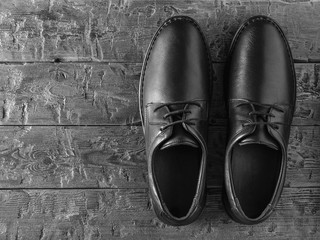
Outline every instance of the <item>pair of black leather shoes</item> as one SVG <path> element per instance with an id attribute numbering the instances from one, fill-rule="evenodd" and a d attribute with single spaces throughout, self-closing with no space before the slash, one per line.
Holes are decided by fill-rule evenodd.
<path id="1" fill-rule="evenodd" d="M 200 214 L 205 205 L 206 189 L 207 141 L 209 107 L 212 79 L 211 59 L 204 37 L 198 25 L 193 19 L 183 16 L 176 16 L 165 21 L 155 34 L 149 47 L 145 58 L 141 75 L 139 93 L 140 111 L 146 143 L 146 150 L 150 191 L 153 207 L 159 219 L 170 225 L 185 225 L 194 221 Z M 247 20 L 239 29 L 232 43 L 227 67 L 226 86 L 227 103 L 229 110 L 229 129 L 225 160 L 225 195 L 224 200 L 227 211 L 234 220 L 246 224 L 254 224 L 262 221 L 270 215 L 280 197 L 284 181 L 286 169 L 288 140 L 295 102 L 295 73 L 290 49 L 283 33 L 278 25 L 270 18 L 263 16 L 257 16 Z"/>

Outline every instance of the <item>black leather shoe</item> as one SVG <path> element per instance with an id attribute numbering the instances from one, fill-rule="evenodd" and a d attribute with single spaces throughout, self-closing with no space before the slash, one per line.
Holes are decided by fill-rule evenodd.
<path id="1" fill-rule="evenodd" d="M 225 161 L 225 205 L 229 213 L 234 220 L 245 224 L 254 224 L 265 220 L 274 209 L 280 197 L 285 179 L 287 159 L 287 146 L 294 109 L 296 94 L 296 85 L 294 65 L 290 49 L 284 34 L 276 22 L 266 16 L 257 16 L 249 19 L 242 25 L 236 34 L 231 46 L 227 68 L 227 97 L 229 112 L 229 130 Z"/>
<path id="2" fill-rule="evenodd" d="M 205 183 L 207 152 L 207 140 L 208 108 L 210 92 L 211 74 L 211 63 L 204 37 L 200 30 L 198 25 L 193 19 L 183 16 L 175 16 L 165 21 L 155 34 L 149 47 L 145 58 L 141 75 L 139 91 L 140 112 L 145 136 L 148 169 L 149 189 L 154 209 L 159 219 L 170 225 L 185 225 L 190 223 L 198 217 L 205 204 Z"/>

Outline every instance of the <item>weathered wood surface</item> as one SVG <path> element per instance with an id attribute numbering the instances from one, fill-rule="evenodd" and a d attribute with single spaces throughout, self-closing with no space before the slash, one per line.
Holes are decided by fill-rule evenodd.
<path id="1" fill-rule="evenodd" d="M 5 125 L 107 125 L 133 125 L 140 124 L 140 120 L 138 108 L 138 90 L 141 64 L 97 63 L 65 63 L 61 64 L 37 63 L 38 64 L 15 65 L 0 65 L 0 124 Z M 296 64 L 297 84 L 297 104 L 293 125 L 320 125 L 320 64 Z M 213 64 L 215 72 L 213 88 L 212 107 L 210 113 L 210 124 L 215 125 L 226 125 L 226 113 L 223 92 L 223 80 L 224 64 Z"/>
<path id="2" fill-rule="evenodd" d="M 221 200 L 221 188 L 213 188 L 208 191 L 207 205 L 201 217 L 193 224 L 181 227 L 171 227 L 160 222 L 152 211 L 146 189 L 118 190 L 67 190 L 63 191 L 51 190 L 16 190 L 12 191 L 4 190 L 0 191 L 0 239 L 22 239 L 26 240 L 47 239 L 72 239 L 76 240 L 111 239 L 213 239 L 296 239 L 320 239 L 319 227 L 320 215 L 320 189 L 308 188 L 303 189 L 293 188 L 285 188 L 280 201 L 273 215 L 263 223 L 252 226 L 241 225 L 234 222 L 226 215 Z"/>
<path id="3" fill-rule="evenodd" d="M 320 239 L 320 64 L 320 41 L 319 36 L 320 14 L 320 2 L 304 0 L 267 1 L 263 0 L 184 1 L 180 0 L 0 0 L 0 125 L 0 221 L 0 239 L 28 239 L 32 240 L 91 239 L 223 239 Z M 215 70 L 214 85 L 210 121 L 208 171 L 208 194 L 207 205 L 202 216 L 193 224 L 183 227 L 170 227 L 160 222 L 154 214 L 148 196 L 147 171 L 143 139 L 138 111 L 138 86 L 142 60 L 150 40 L 158 26 L 168 17 L 175 15 L 189 15 L 198 21 L 208 40 Z M 258 14 L 268 15 L 279 22 L 287 37 L 293 53 L 297 77 L 297 102 L 288 151 L 288 168 L 284 191 L 275 212 L 267 221 L 252 227 L 235 223 L 226 215 L 221 202 L 221 190 L 223 178 L 223 162 L 226 137 L 226 113 L 223 97 L 223 79 L 224 63 L 231 39 L 241 22 L 249 17 Z"/>
<path id="4" fill-rule="evenodd" d="M 127 127 L 47 127 L 29 126 L 24 128 L 8 126 L 0 128 L 0 188 L 122 188 L 147 188 L 147 170 L 144 147 L 144 140 L 141 127 L 137 126 Z M 288 150 L 288 168 L 285 187 L 320 187 L 320 127 L 294 126 L 291 130 L 290 144 Z M 226 127 L 211 127 L 209 135 L 208 180 L 208 187 L 221 187 L 223 180 L 223 169 Z"/>
<path id="5" fill-rule="evenodd" d="M 3 92 L 0 96 L 0 102 L 2 109 L 2 124 L 24 124 L 47 125 L 65 124 L 68 125 L 92 125 L 121 124 L 132 123 L 139 120 L 138 109 L 138 93 L 139 77 L 141 65 L 131 64 L 92 64 L 38 64 L 16 65 L 0 65 L 0 88 Z"/>
<path id="6" fill-rule="evenodd" d="M 288 38 L 294 57 L 297 61 L 315 61 L 319 60 L 320 41 L 318 27 L 320 23 L 320 5 L 319 1 L 291 0 L 286 1 L 246 0 L 232 0 L 214 1 L 210 0 L 192 1 L 157 0 L 153 1 L 139 0 L 79 0 L 75 1 L 55 0 L 2 0 L 0 4 L 0 40 L 1 44 L 0 61 L 53 61 L 58 58 L 67 61 L 96 61 L 141 62 L 144 54 L 152 36 L 159 25 L 168 17 L 175 15 L 187 15 L 197 19 L 207 38 L 214 61 L 224 61 L 232 38 L 242 21 L 253 15 L 261 14 L 268 15 L 277 20 Z"/>

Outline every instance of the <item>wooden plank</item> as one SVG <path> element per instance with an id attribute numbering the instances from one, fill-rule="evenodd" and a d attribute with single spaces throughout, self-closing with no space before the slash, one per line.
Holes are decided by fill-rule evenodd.
<path id="1" fill-rule="evenodd" d="M 123 125 L 141 124 L 138 109 L 138 92 L 141 64 L 95 63 L 73 63 L 51 64 L 40 63 L 21 65 L 0 65 L 0 114 L 1 125 L 106 125 L 110 124 Z M 296 64 L 297 82 L 297 105 L 293 125 L 320 125 L 320 97 L 319 64 Z M 224 64 L 214 64 L 215 73 L 210 121 L 211 125 L 226 125 L 226 113 L 223 92 L 223 80 Z"/>
<path id="2" fill-rule="evenodd" d="M 141 65 L 131 64 L 105 64 L 38 64 L 16 65 L 0 65 L 0 86 L 3 92 L 0 97 L 2 111 L 1 124 L 54 125 L 64 124 L 69 125 L 80 125 L 131 124 L 139 120 L 138 107 L 138 95 L 139 77 Z"/>
<path id="3" fill-rule="evenodd" d="M 270 16 L 280 23 L 289 41 L 294 57 L 297 61 L 319 61 L 319 46 L 320 42 L 318 28 L 320 21 L 320 3 L 316 1 L 311 2 L 303 0 L 293 1 L 240 0 L 210 1 L 212 0 L 190 1 L 156 0 L 151 2 L 146 0 L 106 1 L 89 0 L 85 1 L 43 0 L 2 0 L 0 6 L 0 40 L 1 44 L 0 61 L 53 61 L 57 59 L 65 61 L 102 61 L 141 62 L 151 38 L 160 24 L 167 18 L 174 15 L 188 15 L 198 21 L 208 40 L 214 61 L 224 61 L 232 38 L 240 24 L 249 17 L 262 14 Z"/>
<path id="4" fill-rule="evenodd" d="M 145 145 L 141 127 L 137 126 L 127 127 L 40 127 L 17 127 L 8 126 L 0 128 L 0 188 L 147 188 L 147 166 L 145 158 Z M 288 151 L 288 168 L 285 187 L 320 187 L 320 127 L 309 127 L 297 126 L 292 128 Z M 226 142 L 226 127 L 210 127 L 208 146 L 209 150 L 208 165 L 208 186 L 222 186 L 223 178 L 224 151 Z"/>
<path id="5" fill-rule="evenodd" d="M 157 219 L 151 208 L 146 189 L 116 190 L 26 190 L 0 191 L 1 202 L 0 207 L 0 239 L 28 239 L 32 240 L 49 239 L 55 240 L 62 239 L 137 239 L 141 240 L 146 239 L 191 239 L 289 239 L 319 239 L 320 235 L 319 228 L 320 220 L 319 213 L 320 189 L 306 188 L 301 189 L 293 188 L 285 188 L 278 206 L 272 216 L 263 223 L 251 226 L 238 224 L 232 221 L 225 213 L 221 200 L 221 188 L 217 189 L 209 189 L 206 208 L 200 218 L 191 225 L 179 227 L 173 227 L 164 224 Z"/>

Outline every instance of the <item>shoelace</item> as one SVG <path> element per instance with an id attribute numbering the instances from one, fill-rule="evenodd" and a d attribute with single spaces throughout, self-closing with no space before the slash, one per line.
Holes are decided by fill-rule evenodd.
<path id="1" fill-rule="evenodd" d="M 258 117 L 258 116 L 262 118 L 263 120 L 263 122 L 257 121 L 253 122 L 245 123 L 242 124 L 243 127 L 253 125 L 268 125 L 275 129 L 277 129 L 279 128 L 278 124 L 283 125 L 285 124 L 281 122 L 272 122 L 274 123 L 268 122 L 267 116 L 268 117 L 275 117 L 275 115 L 271 113 L 270 112 L 271 109 L 274 109 L 281 112 L 284 112 L 283 108 L 277 105 L 266 104 L 256 103 L 258 102 L 247 101 L 249 102 L 244 102 L 240 103 L 237 105 L 235 106 L 237 107 L 248 104 L 252 107 L 253 111 L 250 112 L 249 115 L 250 116 L 254 115 Z M 268 110 L 267 112 L 257 111 L 255 110 L 255 106 L 261 107 L 263 108 L 267 108 Z"/>
<path id="2" fill-rule="evenodd" d="M 196 124 L 192 121 L 198 120 L 197 118 L 183 119 L 182 120 L 182 115 L 185 114 L 190 114 L 191 112 L 190 110 L 184 109 L 178 109 L 180 110 L 175 110 L 165 114 L 163 117 L 164 120 L 170 116 L 176 116 L 180 118 L 180 120 L 177 120 L 160 127 L 161 132 L 162 131 L 169 127 L 174 125 L 179 124 L 185 123 L 190 125 L 194 125 Z M 194 101 L 176 101 L 178 102 L 173 102 L 165 103 L 161 104 L 154 109 L 154 112 L 163 107 L 167 106 L 182 105 L 183 103 L 184 107 L 182 108 L 184 108 L 186 104 L 193 105 L 195 105 L 201 108 L 201 104 Z"/>

